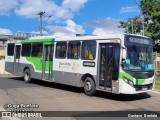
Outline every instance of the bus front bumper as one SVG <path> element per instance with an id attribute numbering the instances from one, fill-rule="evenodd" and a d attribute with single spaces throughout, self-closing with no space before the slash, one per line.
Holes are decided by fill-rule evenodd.
<path id="1" fill-rule="evenodd" d="M 145 85 L 136 85 L 132 86 L 126 83 L 125 81 L 121 80 L 120 84 L 121 82 L 120 87 L 120 93 L 125 94 L 134 94 L 148 92 L 152 90 L 153 90 L 154 86 L 154 84 L 152 83 Z"/>

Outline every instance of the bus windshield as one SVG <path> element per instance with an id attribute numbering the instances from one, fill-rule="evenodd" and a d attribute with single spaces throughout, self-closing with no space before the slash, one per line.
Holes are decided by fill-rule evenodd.
<path id="1" fill-rule="evenodd" d="M 138 71 L 149 71 L 154 69 L 153 58 L 153 50 L 152 46 L 143 45 L 139 45 L 135 44 L 136 45 L 131 44 L 133 45 L 129 45 L 125 46 L 127 47 L 127 57 L 125 63 L 124 62 L 123 67 L 125 70 Z"/>

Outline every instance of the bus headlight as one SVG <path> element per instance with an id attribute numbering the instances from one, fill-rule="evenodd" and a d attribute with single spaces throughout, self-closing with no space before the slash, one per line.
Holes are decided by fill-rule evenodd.
<path id="1" fill-rule="evenodd" d="M 128 83 L 128 79 L 124 78 L 122 79 L 127 83 Z"/>
<path id="2" fill-rule="evenodd" d="M 126 79 L 128 78 L 123 78 L 124 81 L 131 86 L 134 87 L 133 81 Z"/>
<path id="3" fill-rule="evenodd" d="M 129 84 L 133 87 L 134 86 L 133 82 L 129 80 Z"/>

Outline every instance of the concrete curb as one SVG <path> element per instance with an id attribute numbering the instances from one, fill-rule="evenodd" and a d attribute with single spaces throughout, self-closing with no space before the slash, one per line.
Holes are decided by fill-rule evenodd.
<path id="1" fill-rule="evenodd" d="M 11 74 L 0 74 L 0 77 L 19 77 Z"/>

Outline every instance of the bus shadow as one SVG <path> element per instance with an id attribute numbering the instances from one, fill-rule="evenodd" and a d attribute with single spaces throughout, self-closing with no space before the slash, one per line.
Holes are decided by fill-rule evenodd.
<path id="1" fill-rule="evenodd" d="M 63 90 L 71 92 L 79 93 L 83 93 L 83 92 L 82 88 L 71 86 L 63 84 L 58 83 L 48 82 L 36 79 L 32 79 L 31 83 L 27 83 L 25 84 L 29 84 L 27 85 L 31 84 L 33 88 L 33 85 L 38 86 L 36 85 L 40 86 L 52 88 Z M 12 78 L 8 78 L 10 79 L 18 81 L 21 81 L 25 83 L 24 81 L 22 77 L 10 77 Z"/>
<path id="2" fill-rule="evenodd" d="M 109 99 L 117 101 L 132 101 L 146 99 L 151 97 L 152 96 L 146 93 L 134 94 L 115 94 L 107 92 L 100 91 L 96 91 L 96 93 L 94 97 L 102 98 L 107 99 Z M 51 83 L 37 80 L 33 80 L 33 82 L 31 83 L 37 84 L 42 86 L 47 87 L 58 89 L 67 91 L 77 93 L 84 93 L 83 88 L 76 87 L 62 84 L 56 83 Z"/>
<path id="3" fill-rule="evenodd" d="M 51 88 L 63 90 L 76 93 L 83 93 L 83 92 L 82 88 L 72 86 L 58 83 L 48 82 L 40 80 L 33 79 L 32 82 L 32 84 L 38 84 L 38 85 Z"/>
<path id="4" fill-rule="evenodd" d="M 7 79 L 10 79 L 18 81 L 24 81 L 22 77 L 10 77 Z"/>
<path id="5" fill-rule="evenodd" d="M 150 97 L 152 96 L 147 93 L 132 94 L 117 94 L 106 92 L 101 91 L 97 91 L 96 96 L 97 97 L 108 99 L 114 100 L 117 101 L 132 101 L 141 100 L 149 98 L 152 98 Z"/>
<path id="6" fill-rule="evenodd" d="M 96 93 L 94 97 L 102 98 L 107 99 L 109 99 L 117 101 L 132 101 L 146 99 L 151 97 L 152 96 L 147 93 L 131 94 L 117 94 L 106 92 L 100 91 L 96 91 Z M 61 84 L 57 83 L 47 82 L 41 80 L 33 79 L 32 78 L 32 82 L 29 84 L 36 85 L 37 85 L 51 88 L 63 90 L 76 93 L 83 93 L 83 88 L 76 87 L 68 85 Z M 14 78 L 9 78 L 11 79 L 19 81 L 23 81 L 23 78 L 19 77 L 12 77 Z"/>

